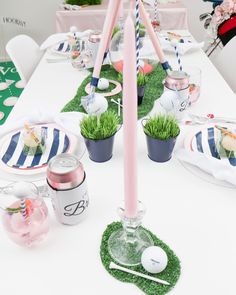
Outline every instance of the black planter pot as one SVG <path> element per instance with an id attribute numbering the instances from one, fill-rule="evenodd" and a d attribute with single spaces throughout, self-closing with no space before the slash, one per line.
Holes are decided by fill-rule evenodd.
<path id="1" fill-rule="evenodd" d="M 138 101 L 138 106 L 140 106 L 142 104 L 145 91 L 145 86 L 139 86 L 137 87 Z"/>
<path id="2" fill-rule="evenodd" d="M 101 163 L 110 160 L 112 157 L 113 148 L 114 142 L 115 134 L 110 137 L 105 139 L 99 140 L 95 140 L 89 139 L 84 137 L 85 144 L 87 148 L 89 155 L 89 157 L 92 161 Z"/>
<path id="3" fill-rule="evenodd" d="M 176 141 L 177 138 L 171 138 L 167 140 L 161 140 L 153 138 L 147 135 L 146 136 L 147 145 L 148 153 L 148 157 L 152 160 L 156 162 L 166 162 L 171 159 L 173 150 L 175 145 Z"/>

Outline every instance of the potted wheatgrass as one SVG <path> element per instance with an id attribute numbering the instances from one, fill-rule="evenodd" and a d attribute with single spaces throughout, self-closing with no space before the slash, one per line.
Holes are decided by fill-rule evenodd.
<path id="1" fill-rule="evenodd" d="M 108 111 L 100 115 L 100 117 L 94 115 L 90 115 L 83 118 L 80 124 L 81 134 L 84 138 L 85 143 L 89 154 L 90 159 L 95 162 L 105 162 L 111 159 L 113 150 L 114 140 L 115 135 L 118 130 L 120 120 L 116 113 L 112 111 Z"/>
<path id="2" fill-rule="evenodd" d="M 145 91 L 145 89 L 148 79 L 147 75 L 142 72 L 139 72 L 137 76 L 137 103 L 139 107 L 142 104 Z M 123 83 L 123 74 L 119 73 L 118 78 L 118 83 L 119 81 L 122 85 Z"/>
<path id="3" fill-rule="evenodd" d="M 178 136 L 180 132 L 180 128 L 176 119 L 173 115 L 168 114 L 166 115 L 159 114 L 155 116 L 147 119 L 142 120 L 143 126 L 144 132 L 146 136 L 147 145 L 148 151 L 148 155 L 151 160 L 158 162 L 165 162 L 171 159 L 173 150 Z"/>
<path id="4" fill-rule="evenodd" d="M 145 89 L 147 82 L 147 77 L 144 73 L 140 72 L 139 72 L 137 76 L 137 88 L 138 102 L 138 106 L 142 104 L 145 91 Z"/>

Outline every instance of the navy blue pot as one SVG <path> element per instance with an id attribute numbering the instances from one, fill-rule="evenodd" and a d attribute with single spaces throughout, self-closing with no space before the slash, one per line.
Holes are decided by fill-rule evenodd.
<path id="1" fill-rule="evenodd" d="M 140 106 L 142 104 L 145 91 L 145 86 L 139 86 L 137 87 L 138 101 L 138 106 Z"/>
<path id="2" fill-rule="evenodd" d="M 89 155 L 89 157 L 92 161 L 101 163 L 110 160 L 112 157 L 113 149 L 115 134 L 110 137 L 105 139 L 99 140 L 95 140 L 89 139 L 84 137 L 85 144 L 87 148 Z"/>
<path id="3" fill-rule="evenodd" d="M 173 151 L 176 141 L 177 138 L 171 138 L 167 140 L 161 140 L 153 138 L 147 135 L 146 134 L 146 138 L 148 153 L 148 157 L 152 160 L 156 162 L 166 162 L 171 159 Z"/>

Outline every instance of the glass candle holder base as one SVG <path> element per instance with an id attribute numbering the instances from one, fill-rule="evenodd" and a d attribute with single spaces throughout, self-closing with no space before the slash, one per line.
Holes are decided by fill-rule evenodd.
<path id="1" fill-rule="evenodd" d="M 141 256 L 144 250 L 148 247 L 153 246 L 153 241 L 149 234 L 142 228 L 140 227 L 143 216 L 145 211 L 141 203 L 139 203 L 139 208 L 138 213 L 136 218 L 126 218 L 124 214 L 124 209 L 120 207 L 118 211 L 121 218 L 122 224 L 122 228 L 112 233 L 108 241 L 108 247 L 109 253 L 114 260 L 120 264 L 127 266 L 133 266 L 141 264 Z"/>

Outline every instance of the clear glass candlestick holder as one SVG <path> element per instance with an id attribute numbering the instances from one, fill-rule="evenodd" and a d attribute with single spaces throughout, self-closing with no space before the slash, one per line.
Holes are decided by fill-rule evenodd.
<path id="1" fill-rule="evenodd" d="M 118 213 L 121 219 L 122 225 L 123 227 L 112 233 L 108 241 L 108 247 L 109 253 L 114 260 L 120 264 L 127 266 L 133 266 L 141 264 L 141 256 L 144 250 L 148 247 L 153 246 L 153 241 L 151 237 L 146 230 L 141 227 L 142 220 L 145 213 L 145 209 L 141 202 L 139 202 L 137 217 L 135 218 L 127 218 L 125 215 L 125 211 L 123 206 L 118 208 Z"/>

